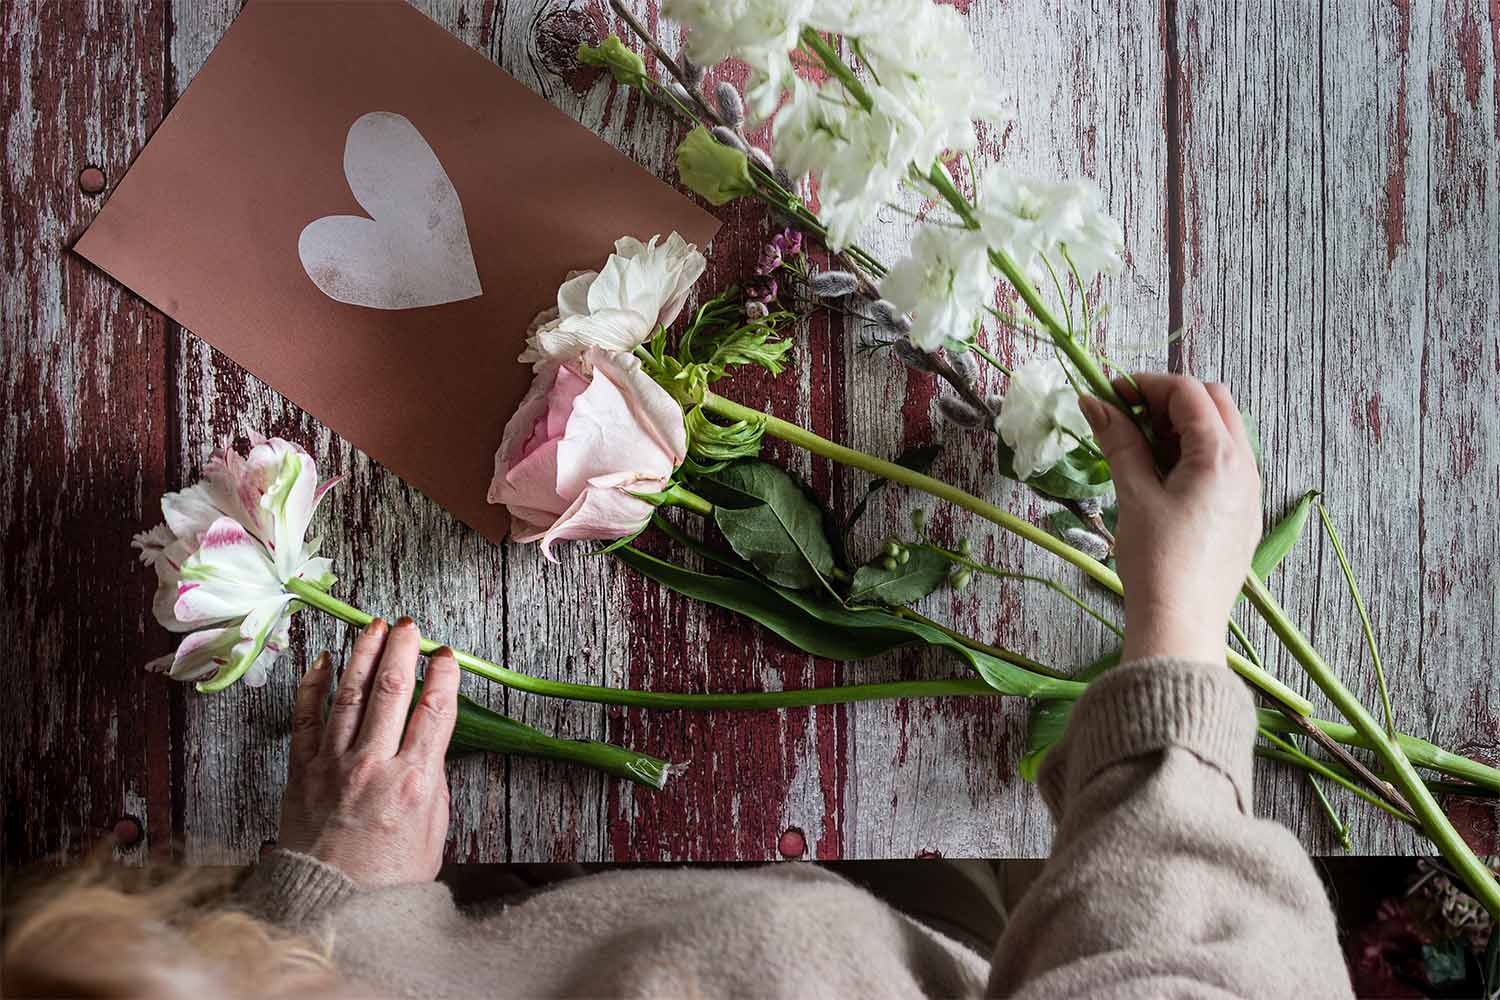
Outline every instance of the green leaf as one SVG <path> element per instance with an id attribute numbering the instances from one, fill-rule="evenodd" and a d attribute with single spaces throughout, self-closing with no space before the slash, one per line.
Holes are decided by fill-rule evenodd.
<path id="1" fill-rule="evenodd" d="M 1023 482 L 1047 496 L 1063 500 L 1081 500 L 1101 495 L 1113 489 L 1108 463 L 1098 458 L 1080 446 L 1067 454 L 1048 471 Z M 997 472 L 1008 478 L 1021 481 L 1014 471 L 1014 451 L 997 435 Z"/>
<path id="2" fill-rule="evenodd" d="M 575 54 L 580 64 L 607 69 L 618 82 L 628 85 L 639 85 L 645 77 L 645 66 L 641 57 L 626 47 L 617 35 L 612 33 L 597 47 L 581 42 Z"/>
<path id="3" fill-rule="evenodd" d="M 909 447 L 901 452 L 894 460 L 895 464 L 923 474 L 928 472 L 943 450 L 943 444 L 929 444 Z M 844 526 L 845 534 L 849 533 L 865 513 L 870 500 L 876 492 L 888 485 L 890 481 L 884 478 L 876 478 L 868 486 L 865 493 L 849 516 Z"/>
<path id="4" fill-rule="evenodd" d="M 1321 494 L 1319 490 L 1308 490 L 1294 505 L 1290 511 L 1268 531 L 1257 547 L 1252 560 L 1252 569 L 1261 580 L 1266 580 L 1292 550 L 1302 535 L 1314 503 Z"/>
<path id="5" fill-rule="evenodd" d="M 1467 978 L 1466 949 L 1460 940 L 1448 938 L 1434 943 L 1423 944 L 1421 950 L 1424 974 L 1430 986 L 1439 987 L 1460 982 Z"/>
<path id="6" fill-rule="evenodd" d="M 1033 704 L 1028 716 L 1027 751 L 1018 764 L 1018 773 L 1027 781 L 1036 782 L 1047 752 L 1063 737 L 1075 703 L 1075 700 L 1040 700 Z M 1092 681 L 1108 669 L 1118 664 L 1123 650 L 1117 647 L 1074 674 L 1076 679 L 1083 682 Z"/>
<path id="7" fill-rule="evenodd" d="M 970 649 L 953 637 L 922 622 L 905 619 L 881 608 L 847 608 L 824 593 L 780 587 L 753 577 L 754 569 L 711 551 L 699 541 L 674 531 L 671 536 L 732 573 L 728 576 L 699 573 L 630 548 L 617 550 L 616 557 L 671 590 L 748 616 L 807 653 L 839 660 L 861 659 L 899 648 L 920 644 L 950 650 L 1001 693 L 1022 696 L 1078 697 L 1083 685 L 1043 676 L 981 651 Z"/>
<path id="8" fill-rule="evenodd" d="M 752 459 L 736 462 L 704 478 L 715 487 L 707 491 L 715 504 L 715 521 L 734 551 L 773 584 L 802 589 L 818 586 L 835 571 L 834 553 L 824 529 L 823 509 L 808 496 L 803 486 L 788 473 L 764 461 Z"/>
<path id="9" fill-rule="evenodd" d="M 475 752 L 493 752 L 555 760 L 590 767 L 653 789 L 662 789 L 673 771 L 668 761 L 599 741 L 558 739 L 493 711 L 463 695 L 459 695 L 457 716 L 447 752 L 450 757 Z M 419 681 L 413 694 L 412 707 L 416 706 L 423 688 Z"/>
<path id="10" fill-rule="evenodd" d="M 848 597 L 851 602 L 900 606 L 910 604 L 934 592 L 945 582 L 951 562 L 934 549 L 912 546 L 906 550 L 909 554 L 908 561 L 888 571 L 877 562 L 862 566 L 856 571 Z"/>
<path id="11" fill-rule="evenodd" d="M 615 551 L 616 557 L 648 578 L 679 594 L 739 613 L 755 621 L 798 648 L 815 656 L 842 661 L 868 658 L 914 642 L 910 634 L 898 629 L 869 628 L 831 629 L 821 620 L 785 598 L 772 586 L 738 575 L 725 575 L 697 571 L 657 558 L 632 547 Z"/>

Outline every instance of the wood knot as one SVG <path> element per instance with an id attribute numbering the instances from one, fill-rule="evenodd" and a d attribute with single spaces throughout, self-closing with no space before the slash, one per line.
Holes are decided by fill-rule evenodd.
<path id="1" fill-rule="evenodd" d="M 577 51 L 581 44 L 598 45 L 608 33 L 605 13 L 597 0 L 581 3 L 576 0 L 548 0 L 533 17 L 528 55 L 542 85 L 544 96 L 548 96 L 548 79 L 558 79 L 580 96 L 588 91 L 603 71 L 596 67 L 582 66 L 577 59 Z"/>

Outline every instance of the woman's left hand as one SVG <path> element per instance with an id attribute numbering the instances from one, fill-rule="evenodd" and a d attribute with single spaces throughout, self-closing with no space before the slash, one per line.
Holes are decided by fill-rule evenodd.
<path id="1" fill-rule="evenodd" d="M 359 635 L 325 722 L 321 710 L 332 682 L 331 658 L 325 652 L 307 671 L 297 692 L 287 787 L 283 797 L 278 847 L 311 855 L 342 870 L 358 887 L 365 889 L 433 880 L 440 866 L 449 822 L 449 797 L 444 760 L 456 718 L 459 671 L 453 652 L 445 647 L 430 656 L 420 701 L 411 706 L 420 638 L 416 624 L 404 617 L 390 629 L 378 618 Z"/>

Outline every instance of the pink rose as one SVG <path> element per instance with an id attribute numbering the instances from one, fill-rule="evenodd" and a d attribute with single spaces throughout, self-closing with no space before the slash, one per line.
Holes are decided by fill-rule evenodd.
<path id="1" fill-rule="evenodd" d="M 488 494 L 488 502 L 505 504 L 513 520 L 511 537 L 517 542 L 541 541 L 545 556 L 556 562 L 550 548 L 555 541 L 574 539 L 617 539 L 634 533 L 649 521 L 655 506 L 633 495 L 663 492 L 686 455 L 686 433 L 681 408 L 671 395 L 642 370 L 637 357 L 591 348 L 574 361 L 540 368 L 529 391 L 505 428 Z"/>

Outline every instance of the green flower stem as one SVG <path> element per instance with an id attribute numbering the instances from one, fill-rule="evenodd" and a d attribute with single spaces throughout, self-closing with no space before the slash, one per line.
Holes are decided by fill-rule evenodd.
<path id="1" fill-rule="evenodd" d="M 554 681 L 525 674 L 458 650 L 454 652 L 460 668 L 510 688 L 538 695 L 595 703 L 669 710 L 759 710 L 901 698 L 991 695 L 1002 694 L 979 677 L 926 679 L 768 692 L 722 693 L 651 692 Z M 304 604 L 356 627 L 368 626 L 375 617 L 300 580 L 290 580 L 285 587 Z M 1077 697 L 1079 686 L 1074 682 L 1041 677 L 1037 697 L 1066 698 Z M 420 649 L 425 654 L 432 654 L 445 644 L 424 637 Z"/>
<path id="2" fill-rule="evenodd" d="M 1403 822 L 1420 827 L 1415 817 L 1392 806 L 1383 799 L 1357 784 L 1339 771 L 1301 751 L 1288 741 L 1282 739 L 1271 731 L 1262 726 L 1260 735 L 1271 743 L 1272 747 L 1256 747 L 1256 753 L 1260 756 L 1289 763 L 1333 781 Z M 1330 814 L 1338 827 L 1344 827 L 1335 815 Z M 1340 833 L 1347 839 L 1347 830 L 1343 829 Z"/>
<path id="3" fill-rule="evenodd" d="M 708 516 L 712 515 L 714 509 L 711 502 L 678 483 L 672 483 L 665 492 L 665 502 L 670 505 L 681 507 L 699 515 Z"/>
<path id="4" fill-rule="evenodd" d="M 1397 733 L 1397 740 L 1407 759 L 1414 765 L 1430 769 L 1475 785 L 1483 793 L 1500 796 L 1500 769 L 1443 749 L 1425 740 L 1405 734 Z M 1308 721 L 1339 743 L 1358 748 L 1373 749 L 1367 736 L 1351 725 L 1309 717 Z M 1297 734 L 1301 730 L 1275 710 L 1263 709 L 1258 712 L 1258 723 L 1267 729 L 1284 734 Z"/>
<path id="5" fill-rule="evenodd" d="M 1002 579 L 1010 579 L 1041 584 L 1059 594 L 1114 633 L 1118 637 L 1123 639 L 1123 631 L 1113 622 L 1086 602 L 1068 587 L 1050 578 L 1000 569 L 935 545 L 925 545 L 930 549 L 942 555 L 950 561 L 969 569 Z"/>
<path id="6" fill-rule="evenodd" d="M 1424 831 L 1492 916 L 1500 917 L 1500 884 L 1487 866 L 1482 863 L 1454 828 L 1414 768 L 1403 739 L 1391 737 L 1340 680 L 1332 669 L 1286 614 L 1260 580 L 1252 573 L 1246 579 L 1245 594 L 1285 645 L 1303 665 L 1308 674 L 1344 717 L 1352 723 L 1363 743 L 1382 760 L 1394 785 L 1405 797 L 1422 824 Z"/>
<path id="7" fill-rule="evenodd" d="M 897 607 L 890 610 L 898 617 L 917 622 L 941 632 L 970 649 L 981 652 L 1046 677 L 1063 680 L 1073 680 L 1068 675 L 1054 668 L 1012 650 L 985 643 L 963 634 L 908 607 Z"/>
<path id="8" fill-rule="evenodd" d="M 701 406 L 709 411 L 733 420 L 746 420 L 760 423 L 767 433 L 835 461 L 924 492 L 957 505 L 1054 554 L 1073 565 L 1117 595 L 1123 595 L 1123 586 L 1117 574 L 1106 566 L 1040 528 L 995 505 L 937 479 L 828 440 L 796 425 L 733 401 L 706 390 Z M 1235 651 L 1226 649 L 1226 658 L 1234 670 L 1278 702 L 1304 716 L 1313 710 L 1310 702 Z"/>
<path id="9" fill-rule="evenodd" d="M 839 80 L 865 111 L 870 111 L 873 107 L 873 98 L 851 69 L 839 56 L 829 43 L 811 27 L 804 27 L 801 33 L 801 41 L 823 64 L 830 74 Z"/>

